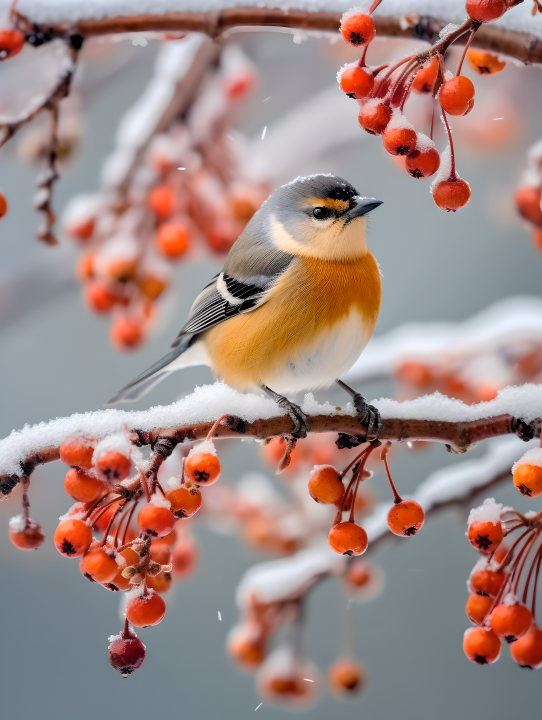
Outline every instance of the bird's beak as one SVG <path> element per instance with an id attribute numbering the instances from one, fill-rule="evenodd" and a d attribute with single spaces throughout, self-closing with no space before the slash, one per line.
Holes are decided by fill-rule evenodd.
<path id="1" fill-rule="evenodd" d="M 348 222 L 360 216 L 364 215 L 380 206 L 383 202 L 372 198 L 358 198 L 355 206 L 346 213 L 346 217 Z"/>

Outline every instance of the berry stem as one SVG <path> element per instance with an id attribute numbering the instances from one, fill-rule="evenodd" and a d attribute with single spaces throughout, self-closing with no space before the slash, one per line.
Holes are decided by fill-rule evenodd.
<path id="1" fill-rule="evenodd" d="M 223 420 L 230 417 L 230 415 L 226 414 L 224 414 L 215 421 L 208 433 L 206 439 L 207 442 L 211 441 L 212 438 L 216 430 Z"/>
<path id="2" fill-rule="evenodd" d="M 526 604 L 531 577 L 536 563 L 541 553 L 542 555 L 542 544 L 536 552 L 534 557 L 526 580 L 522 599 L 524 604 Z M 537 538 L 541 529 L 537 533 Z"/>
<path id="3" fill-rule="evenodd" d="M 381 3 L 383 1 L 381 0 L 374 0 L 368 12 L 369 15 L 371 15 Z"/>
<path id="4" fill-rule="evenodd" d="M 146 476 L 141 469 L 142 468 L 138 468 L 138 470 L 140 477 L 140 481 L 143 487 L 145 494 L 147 502 L 148 503 L 150 502 L 151 498 L 148 485 Z"/>
<path id="5" fill-rule="evenodd" d="M 435 105 L 434 98 L 432 98 L 432 104 L 431 119 L 430 134 L 430 138 L 433 142 L 434 125 L 435 109 Z"/>
<path id="6" fill-rule="evenodd" d="M 532 529 L 528 528 L 523 534 L 518 537 L 508 552 L 505 557 L 501 562 L 498 568 L 498 572 L 502 572 L 505 567 L 509 564 L 513 555 L 514 550 L 518 544 L 526 535 L 530 533 Z M 517 557 L 515 561 L 517 563 Z"/>
<path id="7" fill-rule="evenodd" d="M 523 560 L 520 566 L 518 562 L 519 571 L 517 572 L 517 576 L 514 588 L 514 594 L 518 595 L 517 594 L 519 584 L 521 577 L 526 561 L 533 546 L 538 536 L 539 532 L 538 530 L 525 544 L 518 558 L 524 554 Z"/>
<path id="8" fill-rule="evenodd" d="M 355 503 L 358 489 L 363 473 L 366 462 L 371 453 L 375 448 L 371 445 L 369 449 L 366 453 L 361 461 L 357 470 L 355 474 L 356 480 L 355 486 L 353 492 L 351 504 L 350 514 L 349 521 L 354 522 Z M 354 477 L 351 479 L 354 480 Z"/>
<path id="9" fill-rule="evenodd" d="M 397 504 L 402 502 L 402 498 L 398 493 L 392 479 L 387 460 L 387 456 L 385 456 L 383 460 L 387 475 L 388 479 L 392 492 L 394 496 L 394 503 Z"/>
<path id="10" fill-rule="evenodd" d="M 21 481 L 23 489 L 22 501 L 23 515 L 26 528 L 29 524 L 29 511 L 30 505 L 28 497 L 28 491 L 30 483 L 30 479 L 25 476 Z"/>
<path id="11" fill-rule="evenodd" d="M 358 62 L 358 67 L 363 68 L 366 66 L 366 57 L 369 45 L 370 44 L 365 44 L 364 48 L 363 49 L 362 54 L 359 61 Z"/>
<path id="12" fill-rule="evenodd" d="M 456 77 L 460 75 L 463 63 L 470 46 L 475 35 L 477 31 L 480 26 L 479 24 L 474 24 L 466 44 L 463 50 L 456 72 Z"/>
<path id="13" fill-rule="evenodd" d="M 101 545 L 105 546 L 111 528 L 117 516 L 125 506 L 126 502 L 122 503 L 115 511 L 112 516 L 104 533 Z"/>
<path id="14" fill-rule="evenodd" d="M 542 546 L 538 552 L 538 558 L 533 589 L 532 610 L 533 621 L 536 619 L 536 603 L 537 587 L 539 574 L 542 558 Z"/>
<path id="15" fill-rule="evenodd" d="M 129 639 L 133 637 L 132 632 L 131 634 L 129 623 L 127 619 L 125 619 L 125 624 L 123 629 L 121 633 L 121 637 L 125 640 Z"/>
<path id="16" fill-rule="evenodd" d="M 456 180 L 455 158 L 453 142 L 451 132 L 445 111 L 442 109 L 442 118 L 445 125 L 450 145 L 451 158 L 451 162 L 450 175 L 448 181 Z"/>
<path id="17" fill-rule="evenodd" d="M 352 466 L 361 459 L 363 455 L 367 453 L 371 448 L 371 446 L 369 446 L 366 448 L 357 455 L 350 463 L 339 475 L 342 479 L 343 478 Z"/>

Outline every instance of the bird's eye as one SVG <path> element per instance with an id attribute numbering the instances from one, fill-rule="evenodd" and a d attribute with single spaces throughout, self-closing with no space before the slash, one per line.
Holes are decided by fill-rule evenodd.
<path id="1" fill-rule="evenodd" d="M 324 220 L 330 217 L 331 213 L 331 209 L 324 207 L 316 207 L 313 211 L 313 216 L 318 220 Z"/>

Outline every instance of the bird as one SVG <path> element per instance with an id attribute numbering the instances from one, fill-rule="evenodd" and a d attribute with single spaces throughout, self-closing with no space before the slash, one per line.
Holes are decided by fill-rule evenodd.
<path id="1" fill-rule="evenodd" d="M 169 352 L 118 392 L 106 405 L 139 399 L 172 372 L 195 365 L 208 365 L 215 376 L 241 392 L 263 391 L 290 415 L 293 423 L 292 438 L 304 438 L 310 429 L 305 413 L 288 396 L 330 387 L 335 381 L 352 396 L 359 422 L 365 428 L 367 437 L 380 434 L 382 426 L 378 410 L 338 378 L 352 367 L 369 341 L 376 324 L 381 304 L 381 275 L 377 261 L 366 246 L 366 215 L 383 203 L 377 199 L 363 197 L 343 178 L 329 174 L 317 174 L 298 178 L 276 189 L 252 217 L 228 253 L 222 270 L 203 289 L 193 303 L 187 320 L 173 343 Z"/>

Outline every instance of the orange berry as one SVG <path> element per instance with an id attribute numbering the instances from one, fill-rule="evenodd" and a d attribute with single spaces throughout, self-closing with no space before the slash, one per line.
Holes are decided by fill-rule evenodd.
<path id="1" fill-rule="evenodd" d="M 1 192 L 0 195 L 0 218 L 6 215 L 8 208 L 7 201 L 5 197 Z"/>
<path id="2" fill-rule="evenodd" d="M 399 380 L 407 382 L 418 388 L 422 388 L 431 383 L 433 379 L 433 375 L 429 367 L 423 363 L 415 361 L 403 361 L 397 368 L 395 372 Z"/>
<path id="3" fill-rule="evenodd" d="M 97 440 L 81 433 L 76 432 L 61 443 L 59 450 L 61 462 L 72 467 L 77 467 L 83 470 L 89 470 L 92 466 L 92 461 L 94 450 L 97 444 Z"/>
<path id="4" fill-rule="evenodd" d="M 96 462 L 96 468 L 110 481 L 121 481 L 125 479 L 129 476 L 131 467 L 131 459 L 124 454 L 116 450 L 109 450 L 100 456 Z"/>
<path id="5" fill-rule="evenodd" d="M 151 545 L 150 551 L 151 559 L 155 562 L 161 565 L 168 565 L 171 561 L 171 549 L 166 543 L 153 541 Z"/>
<path id="6" fill-rule="evenodd" d="M 344 577 L 347 585 L 350 585 L 357 589 L 364 587 L 373 579 L 373 572 L 371 567 L 367 562 L 363 561 L 349 564 L 347 571 Z"/>
<path id="7" fill-rule="evenodd" d="M 171 531 L 171 532 L 164 536 L 165 537 L 157 538 L 153 539 L 153 544 L 164 544 L 168 546 L 168 547 L 172 547 L 175 543 L 177 539 L 177 532 L 175 526 Z"/>
<path id="8" fill-rule="evenodd" d="M 65 228 L 66 232 L 72 239 L 84 242 L 90 239 L 94 231 L 95 221 L 92 217 L 86 220 L 75 224 L 70 225 Z"/>
<path id="9" fill-rule="evenodd" d="M 376 29 L 373 21 L 370 15 L 362 13 L 353 13 L 351 14 L 345 13 L 341 20 L 340 31 L 345 41 L 349 44 L 355 47 L 359 47 L 370 43 L 374 38 L 376 34 Z"/>
<path id="10" fill-rule="evenodd" d="M 493 606 L 494 600 L 492 597 L 483 596 L 475 593 L 471 593 L 467 601 L 465 609 L 468 618 L 476 625 L 481 625 L 484 621 Z"/>
<path id="11" fill-rule="evenodd" d="M 108 507 L 94 524 L 93 526 L 97 531 L 101 532 L 105 532 L 114 513 L 115 514 L 119 506 L 120 501 L 112 504 Z"/>
<path id="12" fill-rule="evenodd" d="M 466 10 L 468 14 L 472 19 L 482 23 L 491 22 L 500 18 L 505 12 L 507 8 L 505 0 L 466 0 Z"/>
<path id="13" fill-rule="evenodd" d="M 473 573 L 470 578 L 470 588 L 472 592 L 482 596 L 487 596 L 493 598 L 497 596 L 507 576 L 502 572 L 487 569 L 485 570 L 479 570 Z"/>
<path id="14" fill-rule="evenodd" d="M 149 299 L 154 301 L 160 296 L 167 287 L 167 283 L 158 277 L 148 276 L 138 280 L 138 286 L 142 294 Z"/>
<path id="15" fill-rule="evenodd" d="M 472 546 L 480 552 L 486 554 L 491 554 L 503 540 L 503 529 L 500 521 L 496 522 L 475 520 L 470 525 L 468 531 L 468 539 Z"/>
<path id="16" fill-rule="evenodd" d="M 506 66 L 506 62 L 499 60 L 499 58 L 486 51 L 472 48 L 467 52 L 467 60 L 468 64 L 477 74 L 484 75 L 493 75 L 502 71 Z"/>
<path id="17" fill-rule="evenodd" d="M 413 177 L 417 179 L 426 178 L 431 176 L 436 173 L 440 165 L 440 156 L 435 147 L 430 147 L 425 150 L 415 150 L 405 158 L 405 167 L 408 173 Z"/>
<path id="18" fill-rule="evenodd" d="M 522 667 L 533 669 L 538 669 L 542 667 L 542 632 L 534 622 L 526 633 L 511 645 L 510 652 L 514 661 Z"/>
<path id="19" fill-rule="evenodd" d="M 495 563 L 499 564 L 503 562 L 508 554 L 509 550 L 508 546 L 503 541 L 497 548 L 494 552 L 493 559 Z"/>
<path id="20" fill-rule="evenodd" d="M 542 494 L 542 467 L 526 463 L 522 463 L 516 467 L 513 477 L 513 483 L 522 494 L 531 498 L 536 498 Z"/>
<path id="21" fill-rule="evenodd" d="M 491 613 L 490 624 L 492 629 L 498 636 L 506 639 L 508 643 L 513 642 L 525 634 L 531 626 L 532 622 L 532 615 L 528 608 L 517 602 L 511 605 L 503 603 L 497 605 Z"/>
<path id="22" fill-rule="evenodd" d="M 258 208 L 250 197 L 240 194 L 233 194 L 231 198 L 232 208 L 235 219 L 246 224 L 255 213 Z"/>
<path id="23" fill-rule="evenodd" d="M 68 519 L 61 522 L 57 527 L 54 534 L 54 544 L 59 553 L 69 558 L 74 558 L 79 557 L 84 554 L 88 550 L 92 540 L 92 529 L 84 522 L 77 519 Z"/>
<path id="24" fill-rule="evenodd" d="M 22 516 L 17 516 L 10 519 L 9 526 L 9 536 L 10 540 L 14 546 L 21 550 L 28 551 L 37 549 L 42 545 L 45 540 L 45 536 L 40 525 L 30 518 L 26 524 Z"/>
<path id="25" fill-rule="evenodd" d="M 517 209 L 521 216 L 536 226 L 542 228 L 542 219 L 541 196 L 542 191 L 540 187 L 534 187 L 527 186 L 518 188 L 515 194 L 515 200 Z"/>
<path id="26" fill-rule="evenodd" d="M 170 589 L 172 582 L 172 576 L 170 572 L 162 572 L 155 576 L 146 575 L 147 586 L 155 591 L 160 594 L 164 594 Z"/>
<path id="27" fill-rule="evenodd" d="M 173 190 L 168 186 L 163 185 L 153 188 L 148 195 L 148 204 L 155 213 L 159 220 L 166 220 L 171 214 L 173 210 L 174 198 Z"/>
<path id="28" fill-rule="evenodd" d="M 349 659 L 337 660 L 329 669 L 328 674 L 328 680 L 330 688 L 334 694 L 340 697 L 347 695 L 353 695 L 362 689 L 365 679 L 365 674 L 359 664 L 353 660 Z"/>
<path id="29" fill-rule="evenodd" d="M 159 624 L 165 615 L 166 607 L 164 600 L 161 597 L 154 589 L 150 589 L 138 596 L 128 600 L 126 606 L 126 618 L 134 627 L 145 627 Z"/>
<path id="30" fill-rule="evenodd" d="M 414 500 L 408 499 L 393 505 L 388 514 L 388 526 L 392 533 L 398 536 L 407 537 L 415 535 L 420 530 L 424 523 L 425 515 L 424 511 L 421 505 Z"/>
<path id="31" fill-rule="evenodd" d="M 159 507 L 151 503 L 142 507 L 138 515 L 138 524 L 140 529 L 156 537 L 163 537 L 172 531 L 176 520 L 171 511 L 164 507 Z"/>
<path id="32" fill-rule="evenodd" d="M 481 627 L 470 628 L 465 632 L 463 642 L 463 649 L 468 659 L 480 665 L 491 664 L 497 661 L 500 655 L 501 647 L 500 641 L 496 634 L 491 630 Z"/>
<path id="33" fill-rule="evenodd" d="M 312 498 L 317 502 L 323 504 L 336 504 L 343 500 L 345 488 L 338 472 L 332 465 L 322 465 L 314 468 L 310 476 L 308 484 L 308 491 Z"/>
<path id="34" fill-rule="evenodd" d="M 173 549 L 172 557 L 173 575 L 175 579 L 183 579 L 191 575 L 195 569 L 197 562 L 197 551 L 195 545 L 191 542 L 181 541 Z"/>
<path id="35" fill-rule="evenodd" d="M 383 144 L 386 151 L 392 155 L 403 156 L 407 155 L 414 151 L 417 143 L 417 135 L 413 128 L 405 127 L 391 127 L 388 125 L 382 136 Z"/>
<path id="36" fill-rule="evenodd" d="M 106 313 L 111 310 L 117 301 L 117 296 L 105 287 L 101 282 L 93 281 L 84 287 L 84 301 L 90 311 L 100 314 Z"/>
<path id="37" fill-rule="evenodd" d="M 353 556 L 361 555 L 366 551 L 368 544 L 367 532 L 360 526 L 353 522 L 347 521 L 333 526 L 330 531 L 328 537 L 328 542 L 330 546 L 336 553 Z"/>
<path id="38" fill-rule="evenodd" d="M 470 200 L 471 192 L 469 184 L 462 179 L 458 178 L 441 181 L 431 188 L 433 198 L 438 207 L 448 212 L 453 212 L 466 206 Z"/>
<path id="39" fill-rule="evenodd" d="M 0 30 L 0 60 L 5 60 L 15 56 L 22 50 L 24 43 L 24 37 L 23 33 L 16 29 Z"/>
<path id="40" fill-rule="evenodd" d="M 178 488 L 170 490 L 166 493 L 166 498 L 170 503 L 172 512 L 179 518 L 188 518 L 192 516 L 198 511 L 201 506 L 202 500 L 201 493 L 196 487 L 187 487 L 186 484 Z"/>
<path id="41" fill-rule="evenodd" d="M 116 574 L 108 584 L 110 590 L 115 588 L 121 591 L 125 591 L 133 587 L 128 579 L 122 576 L 123 569 L 125 568 L 118 565 Z M 126 567 L 136 565 L 139 561 L 139 556 L 135 551 L 130 548 L 127 548 L 119 553 L 126 561 Z"/>
<path id="42" fill-rule="evenodd" d="M 104 269 L 106 275 L 113 280 L 120 282 L 127 282 L 133 278 L 137 269 L 137 260 L 124 258 L 120 258 L 110 261 Z"/>
<path id="43" fill-rule="evenodd" d="M 190 481 L 200 485 L 209 486 L 218 480 L 221 470 L 221 465 L 216 455 L 208 452 L 197 452 L 187 458 L 185 465 L 185 474 Z"/>
<path id="44" fill-rule="evenodd" d="M 469 103 L 474 99 L 475 91 L 474 85 L 470 79 L 464 76 L 457 76 L 443 83 L 438 96 L 442 109 L 449 114 L 455 116 L 465 115 L 470 110 Z"/>
<path id="45" fill-rule="evenodd" d="M 418 93 L 423 94 L 432 93 L 435 81 L 437 76 L 439 63 L 437 57 L 433 57 L 428 65 L 424 66 L 417 72 L 412 84 L 412 90 Z"/>
<path id="46" fill-rule="evenodd" d="M 74 467 L 67 472 L 64 482 L 64 489 L 68 495 L 78 502 L 90 503 L 95 501 L 107 494 L 108 488 L 104 482 L 96 478 L 85 473 L 79 469 Z"/>
<path id="47" fill-rule="evenodd" d="M 88 551 L 82 558 L 82 563 L 87 574 L 95 581 L 99 583 L 107 583 L 112 581 L 118 573 L 119 567 L 111 552 L 102 547 L 97 547 Z"/>
<path id="48" fill-rule="evenodd" d="M 109 660 L 113 668 L 120 672 L 123 677 L 126 677 L 143 665 L 145 658 L 146 650 L 145 646 L 130 629 L 127 625 L 123 632 L 116 636 L 110 637 L 110 644 L 108 650 Z"/>
<path id="49" fill-rule="evenodd" d="M 80 283 L 84 283 L 93 278 L 94 274 L 94 268 L 95 252 L 85 252 L 79 259 L 76 266 L 76 278 Z"/>
<path id="50" fill-rule="evenodd" d="M 247 623 L 233 628 L 228 638 L 227 645 L 227 650 L 229 655 L 240 668 L 247 671 L 253 671 L 262 663 L 265 658 L 266 652 L 265 644 L 262 631 L 256 623 Z"/>
<path id="51" fill-rule="evenodd" d="M 392 111 L 389 106 L 377 101 L 369 101 L 361 107 L 358 117 L 358 122 L 361 128 L 373 135 L 382 135 L 386 129 L 392 117 Z"/>
<path id="52" fill-rule="evenodd" d="M 162 225 L 158 230 L 156 236 L 156 246 L 164 255 L 171 259 L 175 259 L 183 255 L 187 250 L 189 245 L 190 235 L 187 227 L 183 223 L 177 222 L 169 222 Z"/>
<path id="53" fill-rule="evenodd" d="M 135 348 L 140 345 L 144 338 L 141 320 L 124 316 L 116 319 L 111 326 L 109 335 L 111 343 L 117 350 L 126 350 Z"/>
<path id="54" fill-rule="evenodd" d="M 360 67 L 356 64 L 344 68 L 339 74 L 339 82 L 341 90 L 351 98 L 362 99 L 369 97 L 373 91 L 374 85 L 374 78 L 372 74 L 369 70 Z"/>

